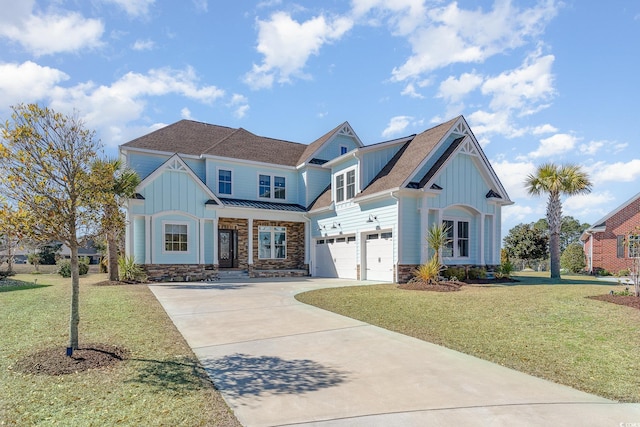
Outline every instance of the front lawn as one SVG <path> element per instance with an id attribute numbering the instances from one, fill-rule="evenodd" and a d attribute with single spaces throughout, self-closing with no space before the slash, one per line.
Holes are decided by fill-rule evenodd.
<path id="1" fill-rule="evenodd" d="M 24 282 L 23 286 L 4 286 L 0 289 L 0 425 L 37 425 L 100 426 L 107 425 L 236 426 L 240 425 L 212 385 L 192 352 L 151 292 L 145 285 L 97 286 L 92 284 L 106 280 L 105 274 L 92 274 L 81 278 L 80 311 L 80 347 L 90 343 L 116 345 L 130 352 L 125 360 L 109 367 L 57 376 L 26 374 L 15 369 L 20 359 L 39 350 L 59 346 L 63 352 L 68 340 L 68 326 L 70 298 L 70 280 L 48 274 L 20 274 L 9 279 Z"/>
<path id="2" fill-rule="evenodd" d="M 438 292 L 399 290 L 396 285 L 379 285 L 324 289 L 301 294 L 296 297 L 300 301 L 379 326 L 472 355 L 524 372 L 605 397 L 626 402 L 640 402 L 640 384 L 638 350 L 640 346 L 640 310 L 586 298 L 590 296 L 606 294 L 612 289 L 621 289 L 616 284 L 600 282 L 586 276 L 564 276 L 560 282 L 553 281 L 541 274 L 528 273 L 516 278 L 521 281 L 513 285 L 465 286 L 458 292 Z"/>

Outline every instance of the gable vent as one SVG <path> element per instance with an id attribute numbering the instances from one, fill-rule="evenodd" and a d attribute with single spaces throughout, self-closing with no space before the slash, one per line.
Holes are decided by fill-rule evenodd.
<path id="1" fill-rule="evenodd" d="M 169 170 L 176 171 L 186 172 L 186 170 L 182 163 L 176 159 L 174 159 L 171 163 L 167 165 L 167 169 Z"/>
<path id="2" fill-rule="evenodd" d="M 338 134 L 347 136 L 351 137 L 355 137 L 355 135 L 351 128 L 349 126 L 345 125 L 339 130 Z"/>

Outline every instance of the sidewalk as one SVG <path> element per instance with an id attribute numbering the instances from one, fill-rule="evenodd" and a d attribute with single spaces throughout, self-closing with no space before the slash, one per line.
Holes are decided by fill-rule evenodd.
<path id="1" fill-rule="evenodd" d="M 434 425 L 551 426 L 640 426 L 640 404 L 621 404 L 543 380 L 476 358 L 297 302 L 293 295 L 309 289 L 360 284 L 351 280 L 309 279 L 254 280 L 230 283 L 150 284 L 151 289 L 201 361 L 241 423 L 246 426 L 417 426 Z"/>

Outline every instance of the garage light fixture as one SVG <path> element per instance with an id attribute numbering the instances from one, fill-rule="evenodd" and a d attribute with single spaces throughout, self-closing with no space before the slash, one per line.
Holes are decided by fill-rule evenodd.
<path id="1" fill-rule="evenodd" d="M 342 225 L 339 223 L 333 222 L 332 229 L 336 229 L 340 227 Z"/>
<path id="2" fill-rule="evenodd" d="M 369 217 L 367 221 L 365 222 L 370 223 L 374 223 L 372 222 L 377 221 L 377 216 L 370 214 L 369 213 Z"/>

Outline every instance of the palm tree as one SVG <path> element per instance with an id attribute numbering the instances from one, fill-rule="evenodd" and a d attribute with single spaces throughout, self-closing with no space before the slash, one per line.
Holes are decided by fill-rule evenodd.
<path id="1" fill-rule="evenodd" d="M 101 192 L 100 203 L 102 208 L 101 227 L 107 242 L 109 280 L 118 282 L 118 241 L 126 224 L 124 215 L 120 209 L 126 199 L 132 198 L 140 181 L 138 175 L 130 169 L 126 168 L 120 160 L 97 160 L 93 166 L 93 173 L 100 177 L 100 182 L 108 182 Z"/>
<path id="2" fill-rule="evenodd" d="M 562 212 L 561 195 L 570 195 L 585 194 L 591 191 L 592 184 L 587 173 L 578 165 L 568 164 L 559 166 L 552 163 L 546 163 L 539 166 L 534 174 L 528 175 L 524 183 L 529 194 L 537 196 L 548 192 L 547 219 L 549 226 L 550 262 L 551 278 L 560 279 L 560 234 L 562 218 Z"/>

